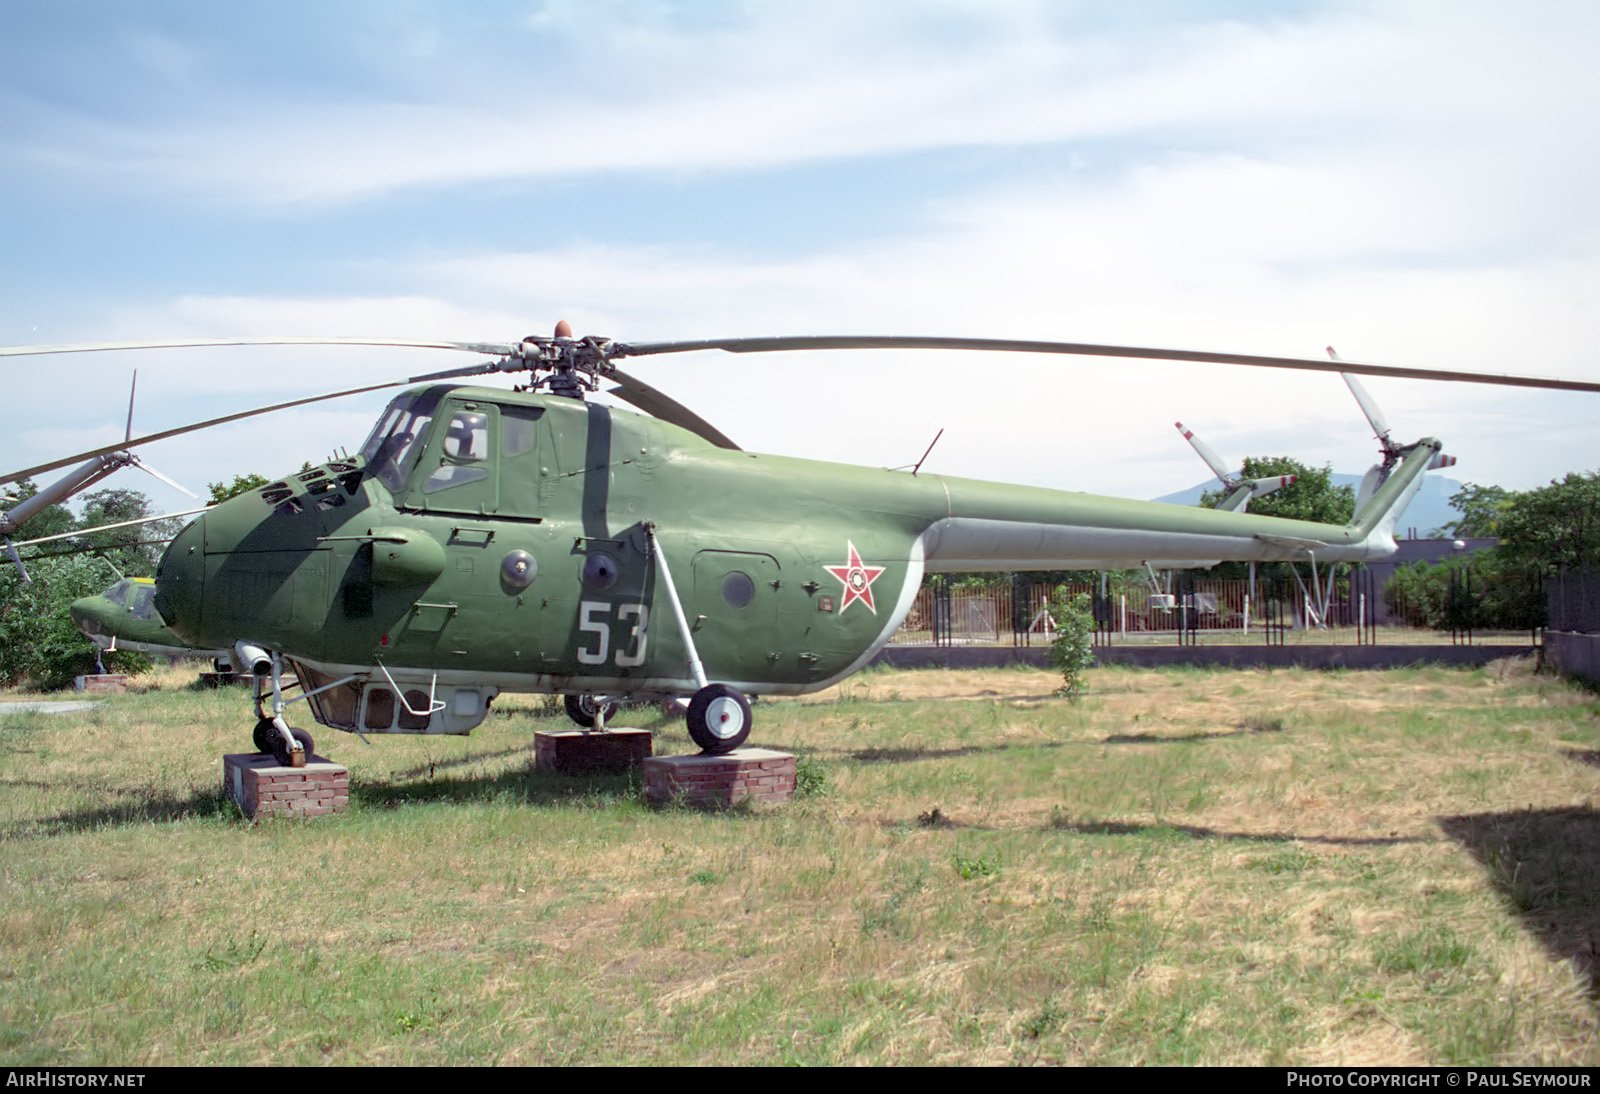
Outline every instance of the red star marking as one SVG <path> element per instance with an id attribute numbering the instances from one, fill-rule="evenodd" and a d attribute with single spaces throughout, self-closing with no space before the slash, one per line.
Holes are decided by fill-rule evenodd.
<path id="1" fill-rule="evenodd" d="M 852 542 L 847 541 L 849 561 L 845 564 L 823 567 L 841 582 L 844 588 L 844 597 L 839 609 L 841 615 L 855 600 L 861 600 L 869 610 L 876 614 L 871 588 L 874 581 L 885 571 L 884 567 L 866 567 Z"/>

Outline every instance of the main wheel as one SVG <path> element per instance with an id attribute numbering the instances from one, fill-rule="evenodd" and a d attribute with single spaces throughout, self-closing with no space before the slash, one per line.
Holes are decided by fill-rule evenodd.
<path id="1" fill-rule="evenodd" d="M 686 716 L 687 728 L 691 738 L 705 753 L 716 754 L 732 751 L 744 743 L 750 734 L 752 722 L 749 702 L 742 692 L 728 685 L 712 683 L 697 691 L 690 702 Z"/>
<path id="2" fill-rule="evenodd" d="M 600 708 L 600 701 L 604 702 L 604 719 L 608 724 L 621 707 L 618 701 L 604 701 L 591 694 L 564 696 L 564 707 L 569 718 L 583 728 L 594 728 Z"/>

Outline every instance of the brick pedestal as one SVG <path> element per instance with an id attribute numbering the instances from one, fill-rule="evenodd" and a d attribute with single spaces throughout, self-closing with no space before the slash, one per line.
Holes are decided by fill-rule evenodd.
<path id="1" fill-rule="evenodd" d="M 312 756 L 302 768 L 280 766 L 272 755 L 248 753 L 224 755 L 224 790 L 248 818 L 273 816 L 315 816 L 344 811 L 348 803 L 348 768 Z"/>
<path id="2" fill-rule="evenodd" d="M 744 748 L 720 755 L 690 755 L 652 758 L 643 762 L 647 797 L 652 804 L 661 805 L 676 801 L 727 807 L 748 799 L 759 803 L 782 803 L 791 800 L 796 786 L 796 757 L 790 753 L 758 748 Z"/>
<path id="3" fill-rule="evenodd" d="M 110 693 L 126 691 L 128 677 L 123 674 L 91 674 L 75 676 L 76 690 L 81 693 Z"/>
<path id="4" fill-rule="evenodd" d="M 535 732 L 535 770 L 570 775 L 602 773 L 613 774 L 624 773 L 644 762 L 652 755 L 652 736 L 649 730 L 631 728 L 617 728 L 599 732 L 576 730 L 552 732 Z"/>

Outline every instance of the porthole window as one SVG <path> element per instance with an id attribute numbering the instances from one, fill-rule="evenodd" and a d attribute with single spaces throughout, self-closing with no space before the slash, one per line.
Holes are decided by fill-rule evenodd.
<path id="1" fill-rule="evenodd" d="M 755 591 L 754 582 L 750 576 L 740 571 L 732 571 L 725 576 L 721 585 L 721 594 L 725 602 L 732 608 L 743 608 L 751 602 Z"/>
<path id="2" fill-rule="evenodd" d="M 584 585 L 593 590 L 602 591 L 609 589 L 617 583 L 620 575 L 620 567 L 613 557 L 603 552 L 596 552 L 587 556 L 583 565 L 582 578 Z"/>

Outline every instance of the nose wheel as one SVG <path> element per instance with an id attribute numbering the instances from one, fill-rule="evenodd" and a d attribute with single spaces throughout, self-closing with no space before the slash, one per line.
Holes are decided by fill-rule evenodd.
<path id="1" fill-rule="evenodd" d="M 690 702 L 686 717 L 689 736 L 705 753 L 714 754 L 726 753 L 739 747 L 748 739 L 752 724 L 750 705 L 744 694 L 737 689 L 724 684 L 711 683 L 697 691 Z"/>
<path id="2" fill-rule="evenodd" d="M 259 753 L 272 754 L 281 766 L 295 766 L 291 748 L 273 718 L 259 718 L 251 738 Z M 297 727 L 289 727 L 289 733 L 302 749 L 303 762 L 314 755 L 314 740 L 308 731 Z"/>

